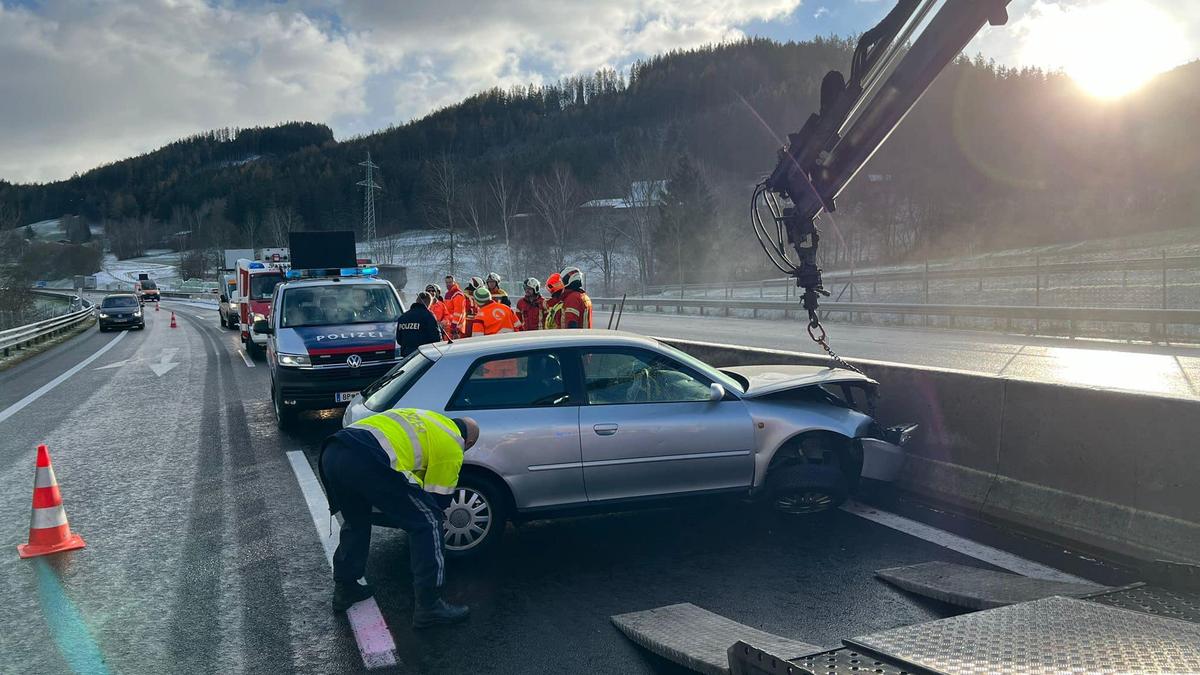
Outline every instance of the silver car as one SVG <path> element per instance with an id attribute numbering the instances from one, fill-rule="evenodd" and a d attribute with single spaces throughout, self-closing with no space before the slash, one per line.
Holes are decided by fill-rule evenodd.
<path id="1" fill-rule="evenodd" d="M 481 429 L 480 441 L 466 454 L 459 489 L 446 513 L 446 548 L 450 554 L 465 555 L 485 550 L 501 537 L 507 520 L 540 518 L 588 507 L 608 509 L 633 501 L 724 493 L 763 497 L 777 509 L 789 513 L 811 513 L 838 506 L 863 478 L 891 481 L 900 468 L 911 427 L 881 428 L 868 413 L 877 383 L 853 371 L 810 366 L 749 366 L 719 370 L 679 350 L 644 336 L 616 331 L 574 330 L 505 334 L 423 346 L 353 400 L 344 415 L 344 426 L 390 407 L 416 407 L 476 419 Z"/>

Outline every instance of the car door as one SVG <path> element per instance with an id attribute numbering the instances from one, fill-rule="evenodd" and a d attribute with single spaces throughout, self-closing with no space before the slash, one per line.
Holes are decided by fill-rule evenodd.
<path id="1" fill-rule="evenodd" d="M 563 354 L 551 349 L 481 357 L 468 367 L 447 403 L 446 414 L 453 417 L 467 416 L 476 420 L 482 430 L 478 444 L 467 453 L 467 461 L 488 467 L 502 476 L 511 488 L 517 509 L 531 509 L 586 502 L 582 471 L 579 435 L 579 394 L 572 394 Z"/>
<path id="2" fill-rule="evenodd" d="M 753 477 L 753 422 L 743 401 L 730 393 L 722 401 L 710 401 L 711 381 L 687 366 L 663 354 L 636 347 L 581 349 L 579 355 L 585 401 L 579 412 L 584 481 L 589 502 L 749 487 Z"/>

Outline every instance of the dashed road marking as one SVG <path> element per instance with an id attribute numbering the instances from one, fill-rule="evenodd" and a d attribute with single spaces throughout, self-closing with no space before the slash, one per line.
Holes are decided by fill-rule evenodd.
<path id="1" fill-rule="evenodd" d="M 347 618 L 351 626 L 365 666 L 369 669 L 397 665 L 395 643 L 375 599 L 371 598 L 353 605 L 347 612 Z M 333 556 L 339 542 L 339 532 L 331 527 L 328 504 L 321 486 L 302 451 L 289 451 L 287 455 L 296 476 L 331 568 L 333 564 Z"/>
<path id="2" fill-rule="evenodd" d="M 238 349 L 237 352 L 241 357 L 247 367 L 251 368 L 255 368 L 255 365 L 243 349 Z"/>
<path id="3" fill-rule="evenodd" d="M 87 366 L 108 351 L 124 338 L 127 332 L 122 331 L 93 354 L 28 395 L 8 407 L 0 412 L 0 422 L 2 422 L 32 403 Z"/>
<path id="4" fill-rule="evenodd" d="M 853 501 L 849 501 L 840 508 L 845 511 L 863 518 L 999 567 L 1028 577 L 1078 583 L 1093 583 L 1089 580 L 1075 576 L 1056 569 L 968 539 L 923 523 Z"/>

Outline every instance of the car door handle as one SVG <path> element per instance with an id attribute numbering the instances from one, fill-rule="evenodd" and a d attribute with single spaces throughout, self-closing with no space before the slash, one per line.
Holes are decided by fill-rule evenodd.
<path id="1" fill-rule="evenodd" d="M 618 425 L 614 423 L 609 423 L 605 424 L 597 424 L 593 426 L 593 430 L 597 435 L 606 436 L 614 435 L 618 430 Z"/>

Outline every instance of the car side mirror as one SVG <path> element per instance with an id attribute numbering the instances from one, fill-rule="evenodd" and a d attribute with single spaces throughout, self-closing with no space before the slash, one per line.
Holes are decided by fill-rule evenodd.
<path id="1" fill-rule="evenodd" d="M 222 294 L 219 298 L 220 302 L 228 303 L 229 299 L 227 295 Z"/>
<path id="2" fill-rule="evenodd" d="M 721 401 L 725 398 L 726 392 L 725 388 L 720 383 L 713 383 L 710 385 L 709 402 L 717 402 Z"/>
<path id="3" fill-rule="evenodd" d="M 253 321 L 253 333 L 260 334 L 268 335 L 273 333 L 273 329 L 265 319 L 260 320 Z"/>

